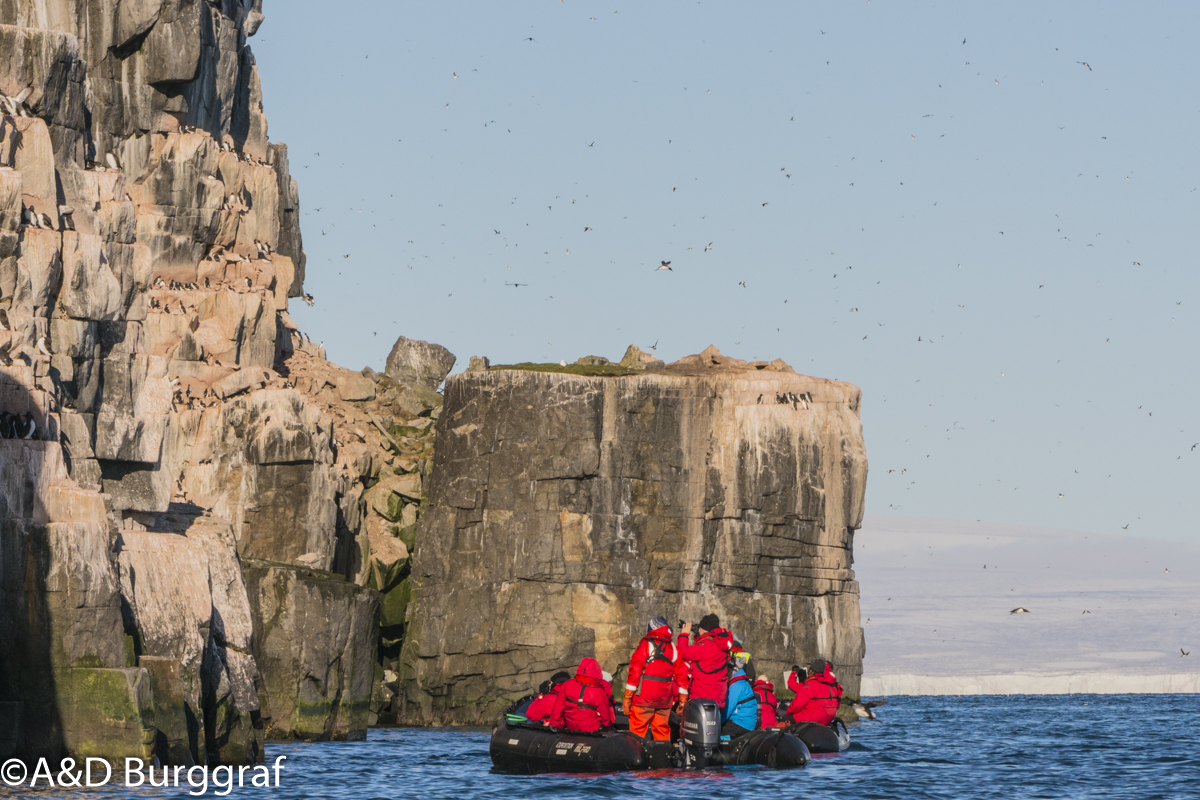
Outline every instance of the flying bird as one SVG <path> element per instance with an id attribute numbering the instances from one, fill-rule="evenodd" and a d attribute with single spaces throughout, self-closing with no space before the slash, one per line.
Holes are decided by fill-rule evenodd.
<path id="1" fill-rule="evenodd" d="M 1180 648 L 1181 652 L 1181 657 L 1187 656 L 1190 655 L 1190 651 L 1184 651 L 1183 648 Z"/>
<path id="2" fill-rule="evenodd" d="M 1090 70 L 1088 71 L 1093 71 L 1089 64 L 1086 62 L 1082 61 L 1078 61 L 1075 63 L 1080 64 L 1085 66 Z"/>
<path id="3" fill-rule="evenodd" d="M 711 242 L 706 245 L 704 249 L 706 252 L 710 250 L 711 250 L 713 242 Z"/>
<path id="4" fill-rule="evenodd" d="M 1010 615 L 1013 614 L 1032 613 L 1029 610 L 1023 607 L 1018 607 L 1010 611 Z"/>
<path id="5" fill-rule="evenodd" d="M 656 271 L 660 271 L 664 270 L 673 271 L 669 264 L 672 262 L 663 260 L 661 262 L 661 266 L 656 269 Z"/>

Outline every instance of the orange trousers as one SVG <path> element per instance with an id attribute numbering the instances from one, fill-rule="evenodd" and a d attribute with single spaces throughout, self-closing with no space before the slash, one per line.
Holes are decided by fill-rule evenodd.
<path id="1" fill-rule="evenodd" d="M 648 729 L 652 730 L 653 740 L 666 741 L 670 739 L 669 715 L 670 709 L 657 709 L 649 707 L 633 705 L 629 717 L 630 732 L 645 739 Z"/>

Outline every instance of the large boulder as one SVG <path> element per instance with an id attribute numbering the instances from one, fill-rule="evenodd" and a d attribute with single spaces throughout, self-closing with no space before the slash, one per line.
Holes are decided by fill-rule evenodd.
<path id="1" fill-rule="evenodd" d="M 445 379 L 456 362 L 456 357 L 447 349 L 440 345 L 424 341 L 410 339 L 400 336 L 394 345 L 386 361 L 385 374 L 398 383 L 420 385 L 436 390 Z"/>
<path id="2" fill-rule="evenodd" d="M 254 625 L 253 652 L 262 676 L 262 718 L 268 738 L 315 740 L 362 740 L 366 735 L 379 632 L 379 603 L 376 591 L 355 585 L 327 572 L 246 558 L 244 568 Z"/>
<path id="3" fill-rule="evenodd" d="M 857 585 L 852 568 L 853 531 L 861 524 L 867 465 L 859 415 L 860 390 L 847 383 L 799 375 L 781 362 L 747 362 L 722 357 L 714 348 L 671 365 L 651 366 L 635 375 L 606 377 L 505 369 L 457 374 L 447 381 L 425 513 L 421 516 L 407 597 L 400 677 L 400 722 L 411 724 L 484 724 L 556 670 L 590 656 L 618 675 L 654 614 L 694 620 L 711 611 L 744 639 L 761 672 L 774 674 L 817 657 L 830 660 L 850 695 L 858 694 L 863 652 Z"/>

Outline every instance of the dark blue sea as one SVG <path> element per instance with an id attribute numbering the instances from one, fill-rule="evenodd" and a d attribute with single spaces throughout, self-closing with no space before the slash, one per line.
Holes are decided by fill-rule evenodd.
<path id="1" fill-rule="evenodd" d="M 807 769 L 774 771 L 759 767 L 712 770 L 699 773 L 660 772 L 595 775 L 512 776 L 492 773 L 488 750 L 489 731 L 449 729 L 373 729 L 365 743 L 267 744 L 268 763 L 281 754 L 287 756 L 279 788 L 234 788 L 228 797 L 395 799 L 542 798 L 736 798 L 742 800 L 757 798 L 997 798 L 1129 798 L 1139 800 L 1200 798 L 1200 695 L 1077 695 L 993 697 L 894 697 L 878 711 L 881 719 L 852 726 L 853 747 L 840 755 L 817 756 Z M 147 790 L 112 787 L 72 792 L 38 790 L 38 797 L 188 797 L 188 788 Z M 212 785 L 203 797 L 218 796 Z M 30 795 L 29 789 L 4 794 Z"/>

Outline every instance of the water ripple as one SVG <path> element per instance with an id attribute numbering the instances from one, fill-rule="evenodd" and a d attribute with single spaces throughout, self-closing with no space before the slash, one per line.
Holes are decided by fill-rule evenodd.
<path id="1" fill-rule="evenodd" d="M 408 800 L 553 798 L 663 800 L 719 793 L 754 799 L 816 795 L 864 800 L 997 800 L 1111 798 L 1179 800 L 1200 798 L 1200 697 L 1191 694 L 1051 697 L 895 697 L 880 711 L 884 719 L 854 726 L 854 745 L 844 754 L 816 758 L 806 770 L 780 771 L 749 767 L 688 773 L 667 770 L 621 774 L 514 776 L 491 773 L 487 730 L 393 729 L 371 731 L 366 743 L 269 743 L 267 757 L 288 756 L 280 789 L 235 788 L 227 797 Z M 164 790 L 127 789 L 111 786 L 82 792 L 0 790 L 0 796 L 95 798 L 101 800 L 189 797 L 186 787 Z M 211 785 L 206 797 L 217 796 Z"/>

